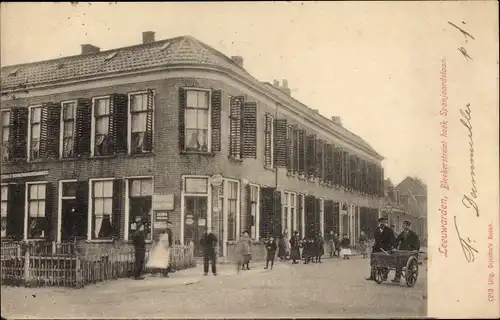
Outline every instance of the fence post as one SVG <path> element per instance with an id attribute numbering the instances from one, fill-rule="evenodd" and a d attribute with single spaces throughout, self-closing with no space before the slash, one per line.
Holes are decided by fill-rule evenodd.
<path id="1" fill-rule="evenodd" d="M 29 282 L 30 276 L 30 255 L 29 250 L 26 250 L 24 256 L 24 282 L 26 286 Z"/>
<path id="2" fill-rule="evenodd" d="M 55 254 L 56 252 L 56 242 L 54 241 L 52 241 L 52 254 Z"/>
<path id="3" fill-rule="evenodd" d="M 78 255 L 75 255 L 75 275 L 76 287 L 79 288 L 82 286 L 82 278 L 81 267 L 81 263 L 80 259 Z"/>

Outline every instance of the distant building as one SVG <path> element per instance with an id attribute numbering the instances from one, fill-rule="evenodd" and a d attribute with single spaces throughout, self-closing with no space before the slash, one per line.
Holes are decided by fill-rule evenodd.
<path id="1" fill-rule="evenodd" d="M 427 187 L 422 181 L 414 177 L 407 177 L 395 187 L 389 179 L 384 181 L 384 186 L 386 202 L 382 209 L 381 213 L 389 219 L 389 224 L 395 225 L 395 231 L 399 233 L 402 229 L 402 221 L 407 220 L 412 221 L 412 229 L 418 233 L 423 242 L 427 237 Z"/>
<path id="2" fill-rule="evenodd" d="M 213 230 L 220 238 L 220 254 L 225 255 L 244 229 L 256 240 L 298 230 L 303 237 L 333 229 L 356 237 L 361 229 L 373 230 L 383 198 L 384 173 L 381 165 L 382 157 L 364 140 L 343 127 L 339 117 L 329 119 L 291 97 L 287 81 L 268 83 L 258 81 L 243 68 L 243 57 L 236 56 L 230 58 L 189 35 L 155 42 L 154 32 L 144 32 L 142 44 L 102 52 L 96 46 L 84 44 L 80 55 L 1 68 L 2 168 L 2 237 L 29 240 L 63 241 L 76 238 L 85 245 L 106 246 L 114 239 L 129 242 L 137 220 L 145 221 L 150 238 L 165 226 L 162 221 L 168 217 L 172 222 L 175 239 L 183 244 L 192 241 L 197 245 L 204 230 Z"/>

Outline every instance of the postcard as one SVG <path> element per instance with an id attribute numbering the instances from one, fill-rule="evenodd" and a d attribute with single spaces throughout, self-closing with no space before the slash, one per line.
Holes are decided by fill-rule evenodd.
<path id="1" fill-rule="evenodd" d="M 499 318 L 499 74 L 498 1 L 359 2 L 355 1 L 261 2 L 68 2 L 64 3 L 6 2 L 1 3 L 1 283 L 1 312 L 3 318 L 405 318 Z"/>

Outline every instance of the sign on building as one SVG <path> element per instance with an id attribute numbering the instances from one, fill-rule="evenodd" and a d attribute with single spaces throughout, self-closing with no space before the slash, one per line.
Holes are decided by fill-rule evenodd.
<path id="1" fill-rule="evenodd" d="M 160 195 L 162 194 L 154 194 L 152 198 L 153 210 L 158 211 L 169 211 L 174 210 L 175 206 L 174 199 L 174 195 L 172 194 Z"/>

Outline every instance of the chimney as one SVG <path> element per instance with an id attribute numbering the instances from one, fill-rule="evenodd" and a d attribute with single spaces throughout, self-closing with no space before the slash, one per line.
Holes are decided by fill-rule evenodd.
<path id="1" fill-rule="evenodd" d="M 281 91 L 290 96 L 291 95 L 291 91 L 288 87 L 288 81 L 285 79 L 283 79 L 282 82 Z"/>
<path id="2" fill-rule="evenodd" d="M 142 38 L 143 44 L 149 44 L 155 42 L 155 32 L 151 31 L 146 31 L 142 33 Z"/>
<path id="3" fill-rule="evenodd" d="M 236 64 L 242 68 L 243 68 L 243 57 L 239 56 L 232 56 L 231 58 Z"/>
<path id="4" fill-rule="evenodd" d="M 82 45 L 81 46 L 81 54 L 84 55 L 98 53 L 100 52 L 100 48 L 92 45 L 90 44 L 84 44 Z"/>
<path id="5" fill-rule="evenodd" d="M 331 121 L 335 123 L 340 126 L 342 126 L 341 118 L 338 116 L 332 116 L 331 119 Z"/>
<path id="6" fill-rule="evenodd" d="M 277 80 L 273 80 L 273 86 L 277 88 L 279 88 L 279 81 Z"/>

